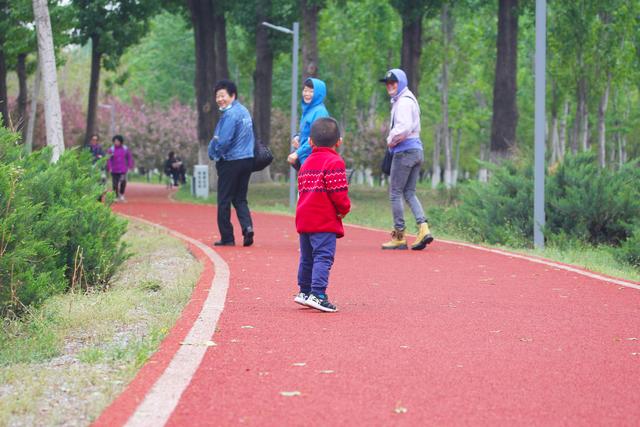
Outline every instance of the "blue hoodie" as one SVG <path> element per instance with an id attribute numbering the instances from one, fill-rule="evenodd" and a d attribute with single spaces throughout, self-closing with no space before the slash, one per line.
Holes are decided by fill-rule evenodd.
<path id="1" fill-rule="evenodd" d="M 296 152 L 301 165 L 312 152 L 312 148 L 308 141 L 312 123 L 318 118 L 330 116 L 324 104 L 326 96 L 326 86 L 323 81 L 315 78 L 309 78 L 313 83 L 314 93 L 311 102 L 307 104 L 303 99 L 301 103 L 302 109 L 302 116 L 300 121 L 299 146 Z"/>
<path id="2" fill-rule="evenodd" d="M 223 113 L 215 129 L 213 138 L 210 142 L 208 148 L 208 155 L 211 160 L 236 160 L 254 157 L 254 137 L 252 120 L 250 114 L 246 108 L 235 99 Z"/>

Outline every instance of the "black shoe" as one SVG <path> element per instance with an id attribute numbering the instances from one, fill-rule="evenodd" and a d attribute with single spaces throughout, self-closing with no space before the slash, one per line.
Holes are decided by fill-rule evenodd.
<path id="1" fill-rule="evenodd" d="M 254 236 L 254 232 L 252 228 L 253 227 L 247 227 L 247 228 L 243 234 L 244 234 L 243 245 L 245 247 L 251 246 L 254 242 L 253 238 Z"/>
<path id="2" fill-rule="evenodd" d="M 219 240 L 221 241 L 217 241 L 212 245 L 217 246 L 235 246 L 235 242 L 233 241 L 225 241 Z"/>
<path id="3" fill-rule="evenodd" d="M 305 301 L 306 305 L 312 308 L 326 312 L 335 312 L 338 310 L 336 306 L 329 302 L 328 298 L 321 299 L 317 295 L 312 294 L 307 297 Z"/>

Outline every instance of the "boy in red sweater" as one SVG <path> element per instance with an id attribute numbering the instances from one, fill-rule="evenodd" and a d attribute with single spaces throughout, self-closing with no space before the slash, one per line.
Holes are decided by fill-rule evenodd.
<path id="1" fill-rule="evenodd" d="M 337 312 L 337 307 L 330 302 L 326 293 L 330 270 L 333 265 L 336 247 L 336 239 L 344 236 L 342 218 L 350 211 L 350 201 L 348 195 L 348 185 L 344 161 L 335 150 L 342 142 L 338 125 L 335 119 L 327 117 L 316 119 L 311 128 L 309 142 L 312 147 L 312 153 L 303 164 L 299 172 L 298 181 L 299 197 L 296 212 L 296 229 L 300 236 L 300 257 L 298 275 L 298 283 L 300 291 L 293 301 L 299 304 L 327 312 Z"/>

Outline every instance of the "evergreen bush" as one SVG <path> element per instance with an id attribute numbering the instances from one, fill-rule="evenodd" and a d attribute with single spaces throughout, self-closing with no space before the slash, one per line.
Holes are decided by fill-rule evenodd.
<path id="1" fill-rule="evenodd" d="M 572 237 L 594 244 L 619 244 L 630 236 L 635 222 L 640 219 L 640 170 L 635 162 L 626 164 L 618 171 L 598 168 L 594 152 L 587 152 L 574 156 L 568 156 L 555 172 L 550 174 L 546 181 L 546 198 L 547 230 L 554 234 L 563 232 Z"/>
<path id="2" fill-rule="evenodd" d="M 617 259 L 634 267 L 640 270 L 640 226 L 637 226 L 630 237 L 622 243 L 619 248 L 614 249 L 614 254 Z"/>
<path id="3" fill-rule="evenodd" d="M 545 237 L 556 244 L 563 241 L 582 242 L 595 245 L 605 244 L 617 247 L 622 244 L 618 252 L 620 258 L 632 264 L 637 261 L 640 231 L 633 232 L 640 226 L 640 170 L 637 162 L 628 163 L 618 171 L 599 169 L 594 152 L 585 152 L 574 156 L 567 156 L 562 164 L 548 174 L 545 185 L 546 215 Z M 461 191 L 461 205 L 453 212 L 451 221 L 459 233 L 471 240 L 518 247 L 531 245 L 533 230 L 533 171 L 531 160 L 518 162 L 506 162 L 499 167 L 488 165 L 493 175 L 488 183 L 471 183 Z"/>
<path id="4" fill-rule="evenodd" d="M 108 284 L 116 269 L 126 258 L 126 247 L 120 240 L 126 229 L 126 222 L 113 214 L 108 206 L 98 201 L 102 191 L 99 166 L 95 167 L 87 150 L 71 150 L 64 153 L 56 164 L 51 164 L 51 150 L 45 149 L 26 156 L 18 143 L 18 136 L 0 127 L 0 316 L 20 312 L 24 307 L 38 303 L 50 296 L 74 287 L 101 288 Z"/>
<path id="5" fill-rule="evenodd" d="M 492 172 L 492 177 L 488 183 L 472 182 L 463 189 L 460 194 L 460 205 L 453 213 L 452 221 L 457 231 L 469 240 L 478 242 L 482 241 L 494 244 L 505 244 L 518 247 L 525 245 L 532 236 L 533 179 L 531 169 L 515 162 L 505 162 L 502 166 L 486 165 Z"/>

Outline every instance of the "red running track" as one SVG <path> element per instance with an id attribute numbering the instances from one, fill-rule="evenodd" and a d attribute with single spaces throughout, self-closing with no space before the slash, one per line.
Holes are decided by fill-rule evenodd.
<path id="1" fill-rule="evenodd" d="M 363 426 L 473 425 L 639 425 L 640 419 L 640 294 L 638 290 L 545 265 L 437 240 L 424 251 L 380 251 L 378 245 L 388 237 L 386 233 L 348 227 L 345 238 L 340 239 L 328 293 L 341 311 L 333 314 L 302 308 L 291 301 L 296 291 L 297 237 L 292 217 L 254 213 L 255 245 L 247 249 L 240 246 L 215 249 L 229 266 L 230 278 L 224 309 L 211 338 L 217 345 L 207 348 L 201 363 L 166 423 L 171 426 L 267 426 L 328 425 Z M 210 261 L 191 243 L 193 251 L 207 266 L 187 308 L 160 348 L 125 391 L 94 424 L 123 426 L 172 358 L 198 314 L 214 273 Z M 164 187 L 130 185 L 129 203 L 114 206 L 118 212 L 146 219 L 210 245 L 217 237 L 214 207 L 169 202 Z"/>

